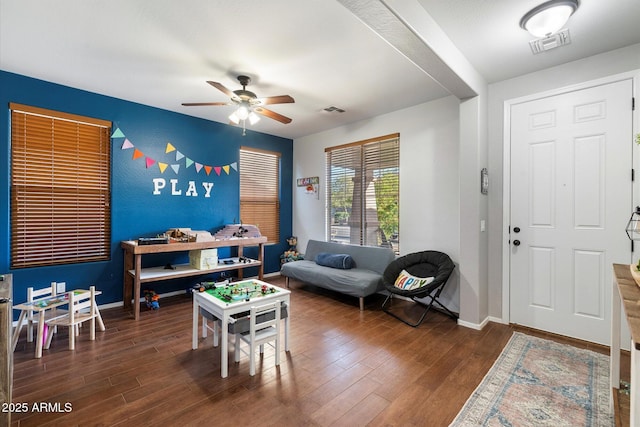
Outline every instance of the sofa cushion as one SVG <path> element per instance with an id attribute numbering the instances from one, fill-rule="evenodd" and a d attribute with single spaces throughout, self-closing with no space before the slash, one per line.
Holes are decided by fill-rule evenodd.
<path id="1" fill-rule="evenodd" d="M 347 270 L 335 269 L 318 265 L 313 261 L 305 260 L 301 260 L 283 264 L 281 271 L 282 275 L 288 277 L 313 285 L 322 287 L 356 297 L 364 297 L 375 293 L 383 288 L 381 275 L 373 271 L 359 268 L 354 268 Z"/>
<path id="2" fill-rule="evenodd" d="M 348 254 L 337 254 L 325 252 L 321 252 L 316 256 L 315 260 L 318 265 L 334 268 L 341 269 L 350 269 L 354 266 L 354 262 L 352 257 Z"/>
<path id="3" fill-rule="evenodd" d="M 406 270 L 402 270 L 394 283 L 395 287 L 405 290 L 411 290 L 420 288 L 429 284 L 435 280 L 435 277 L 420 277 L 414 276 L 409 273 Z"/>
<path id="4" fill-rule="evenodd" d="M 305 257 L 306 260 L 315 261 L 317 255 L 322 252 L 338 254 L 349 254 L 353 259 L 355 264 L 354 268 L 370 270 L 378 273 L 382 275 L 387 265 L 395 259 L 395 254 L 391 249 L 387 248 L 335 243 L 336 242 L 326 242 L 315 240 L 309 240 L 306 246 Z"/>

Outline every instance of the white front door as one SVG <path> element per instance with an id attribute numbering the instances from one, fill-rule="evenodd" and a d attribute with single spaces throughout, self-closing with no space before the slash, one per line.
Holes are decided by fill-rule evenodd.
<path id="1" fill-rule="evenodd" d="M 510 322 L 521 325 L 602 344 L 609 344 L 612 262 L 631 263 L 631 244 L 626 235 L 625 228 L 632 209 L 632 107 L 632 80 L 611 83 L 512 105 L 511 109 L 510 306 Z"/>

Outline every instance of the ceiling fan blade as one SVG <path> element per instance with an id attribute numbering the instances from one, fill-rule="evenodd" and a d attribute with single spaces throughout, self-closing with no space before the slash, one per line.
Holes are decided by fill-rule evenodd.
<path id="1" fill-rule="evenodd" d="M 295 101 L 291 96 L 287 95 L 282 95 L 278 96 L 274 96 L 262 98 L 257 99 L 257 103 L 261 105 L 271 105 L 275 104 L 294 103 Z"/>
<path id="2" fill-rule="evenodd" d="M 231 98 L 236 97 L 235 93 L 230 90 L 220 83 L 211 81 L 207 81 L 207 83 L 211 85 L 225 94 Z"/>
<path id="3" fill-rule="evenodd" d="M 255 112 L 264 116 L 278 121 L 285 124 L 291 123 L 292 119 L 275 112 L 261 107 L 257 107 L 253 109 Z"/>
<path id="4" fill-rule="evenodd" d="M 197 102 L 195 103 L 182 103 L 183 106 L 217 106 L 232 105 L 231 103 L 225 102 Z"/>

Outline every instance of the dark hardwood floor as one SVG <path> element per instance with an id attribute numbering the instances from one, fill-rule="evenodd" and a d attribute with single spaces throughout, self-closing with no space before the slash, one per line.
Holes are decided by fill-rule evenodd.
<path id="1" fill-rule="evenodd" d="M 27 403 L 29 411 L 12 415 L 12 426 L 71 426 L 96 425 L 147 426 L 245 426 L 249 425 L 306 426 L 448 426 L 494 362 L 514 330 L 512 326 L 490 323 L 481 331 L 458 326 L 455 321 L 437 312 L 430 313 L 419 328 L 411 328 L 381 311 L 382 297 L 374 296 L 366 299 L 365 311 L 358 310 L 358 300 L 292 281 L 291 352 L 282 354 L 280 367 L 274 367 L 273 349 L 267 348 L 254 377 L 249 377 L 249 362 L 245 355 L 237 365 L 230 354 L 229 378 L 220 378 L 220 348 L 213 348 L 211 334 L 197 350 L 191 350 L 191 297 L 187 295 L 161 299 L 159 311 L 143 310 L 139 322 L 121 308 L 101 310 L 107 330 L 97 333 L 96 341 L 90 342 L 86 330 L 81 333 L 74 351 L 68 351 L 67 331 L 60 331 L 40 360 L 33 358 L 34 343 L 27 343 L 24 330 L 14 356 L 13 403 Z M 605 352 L 604 348 L 538 333 L 545 337 Z M 265 280 L 284 287 L 284 280 L 276 276 Z M 32 412 L 33 405 L 48 404 L 42 412 Z M 628 378 L 628 357 L 623 357 L 624 369 Z"/>

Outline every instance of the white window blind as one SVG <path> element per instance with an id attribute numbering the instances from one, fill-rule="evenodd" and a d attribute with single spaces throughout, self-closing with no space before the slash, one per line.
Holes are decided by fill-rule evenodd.
<path id="1" fill-rule="evenodd" d="M 17 104 L 11 104 L 11 268 L 18 268 L 106 260 L 110 258 L 111 235 L 110 182 L 110 122 Z"/>
<path id="2" fill-rule="evenodd" d="M 327 202 L 326 220 L 328 235 L 331 241 L 369 246 L 377 246 L 392 247 L 398 254 L 399 250 L 398 232 L 399 228 L 399 133 L 380 137 L 325 149 L 326 154 Z"/>
<path id="3" fill-rule="evenodd" d="M 279 214 L 280 210 L 279 193 L 279 185 L 280 153 L 273 152 L 244 147 L 240 148 L 240 218 L 243 223 L 257 225 L 262 235 L 267 237 L 268 242 L 279 242 L 279 227 L 280 223 Z"/>

